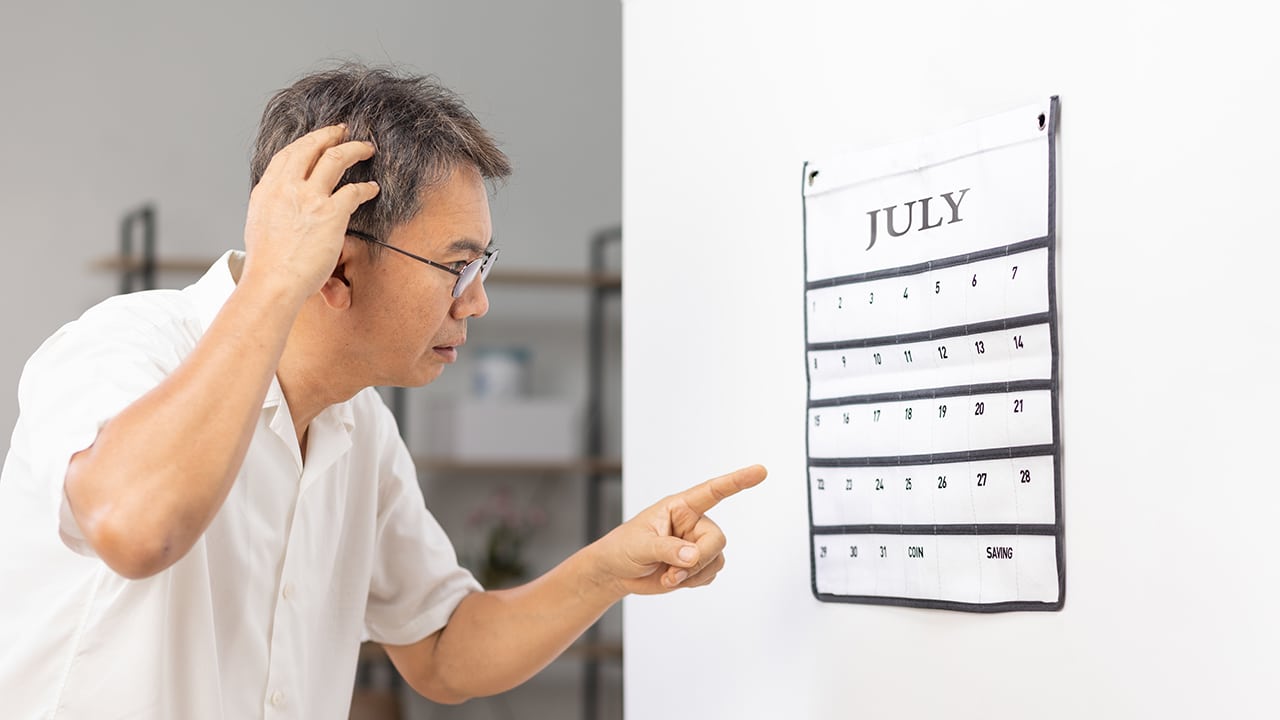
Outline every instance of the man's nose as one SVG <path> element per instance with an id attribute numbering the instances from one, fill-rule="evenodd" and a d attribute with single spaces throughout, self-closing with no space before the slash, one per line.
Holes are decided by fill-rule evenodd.
<path id="1" fill-rule="evenodd" d="M 452 314 L 455 319 L 480 318 L 487 314 L 489 307 L 489 302 L 482 277 L 476 277 L 459 297 L 455 299 L 452 308 Z"/>

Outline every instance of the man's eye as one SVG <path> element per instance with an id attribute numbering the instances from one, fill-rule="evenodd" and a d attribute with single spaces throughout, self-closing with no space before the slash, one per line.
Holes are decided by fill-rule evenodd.
<path id="1" fill-rule="evenodd" d="M 461 272 L 469 263 L 469 261 L 461 260 L 449 263 L 449 267 L 455 272 Z"/>

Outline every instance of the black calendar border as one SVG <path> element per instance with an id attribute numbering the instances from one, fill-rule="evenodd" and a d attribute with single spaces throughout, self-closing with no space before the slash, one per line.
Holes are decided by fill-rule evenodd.
<path id="1" fill-rule="evenodd" d="M 931 453 L 912 455 L 884 456 L 864 456 L 821 458 L 809 457 L 809 467 L 836 468 L 859 467 L 895 467 L 923 465 L 934 465 L 1007 459 L 1029 457 L 1044 457 L 1053 455 L 1054 448 L 1053 444 L 999 447 L 957 451 L 944 453 Z"/>
<path id="2" fill-rule="evenodd" d="M 957 601 L 926 600 L 893 596 L 865 595 L 836 595 L 814 591 L 815 598 L 821 602 L 852 603 L 956 611 L 985 614 L 1015 611 L 1056 611 L 1062 609 L 1061 586 L 1060 597 L 1056 602 L 1032 601 L 1010 601 L 991 603 L 976 603 Z"/>
<path id="3" fill-rule="evenodd" d="M 948 339 L 955 337 L 1043 325 L 1050 322 L 1049 312 L 1044 312 L 980 322 L 901 334 L 836 341 L 828 341 L 807 343 L 806 352 L 817 352 L 897 345 Z"/>
<path id="4" fill-rule="evenodd" d="M 1048 609 L 1060 610 L 1064 607 L 1066 588 L 1065 565 L 1065 532 L 1063 490 L 1063 448 L 1061 436 L 1061 417 L 1060 398 L 1061 394 L 1060 359 L 1058 334 L 1057 277 L 1057 197 L 1058 191 L 1057 168 L 1057 146 L 1059 115 L 1059 97 L 1055 95 L 1050 97 L 1050 105 L 1047 119 L 1048 181 L 1048 206 L 1049 246 L 1048 265 L 1050 332 L 1053 389 L 1051 393 L 1052 441 L 1056 449 L 1054 456 L 1055 503 L 1056 547 L 1058 570 L 1059 595 L 1057 602 Z"/>
<path id="5" fill-rule="evenodd" d="M 809 409 L 818 409 L 843 406 L 919 400 L 926 400 L 978 395 L 1053 390 L 1053 379 L 1027 379 L 1001 382 L 972 384 L 877 393 L 810 400 L 808 405 Z"/>
<path id="6" fill-rule="evenodd" d="M 1020 254 L 1049 247 L 1049 236 L 1040 237 L 967 253 L 905 266 L 901 266 L 806 282 L 806 290 L 823 289 L 840 286 L 857 284 L 877 280 L 921 274 L 935 270 L 964 265 L 985 260 Z"/>
<path id="7" fill-rule="evenodd" d="M 1022 534 L 1055 535 L 1058 582 L 1058 597 L 1056 601 L 1014 601 L 994 603 L 976 603 L 874 595 L 837 595 L 817 591 L 816 564 L 812 539 L 823 533 L 813 522 L 812 477 L 806 484 L 809 515 L 809 532 L 806 541 L 810 563 L 811 592 L 818 601 L 909 607 L 979 613 L 992 613 L 1014 611 L 1060 611 L 1064 608 L 1066 588 L 1060 393 L 1060 356 L 1059 352 L 1056 262 L 1057 212 L 1057 140 L 1059 116 L 1059 96 L 1050 97 L 1049 111 L 1043 120 L 1047 125 L 1046 140 L 1048 155 L 1048 232 L 1045 237 L 1006 246 L 1004 249 L 1030 243 L 1043 243 L 1048 250 L 1047 262 L 1049 305 L 1048 315 L 1052 361 L 1050 385 L 1052 434 L 1050 451 L 1036 454 L 1053 456 L 1054 468 L 1055 522 L 1053 526 L 1033 526 L 1045 532 L 1026 532 Z M 803 163 L 801 189 L 805 290 L 879 278 L 878 273 L 887 273 L 883 277 L 924 272 L 938 264 L 924 263 L 923 271 L 915 266 L 877 271 L 832 279 L 840 281 L 822 285 L 820 281 L 808 283 L 807 222 L 807 199 L 804 192 L 805 184 L 810 181 L 809 163 Z M 805 364 L 806 388 L 812 388 L 809 361 L 807 294 L 801 293 L 806 343 Z M 810 476 L 815 460 L 810 456 L 808 410 L 806 406 L 806 477 Z M 876 461 L 886 464 L 892 458 L 840 458 L 842 462 Z M 1029 531 L 1032 526 L 1013 525 L 1014 533 L 1021 527 Z M 1007 254 L 995 249 L 993 257 Z M 957 527 L 975 528 L 980 526 L 971 524 Z M 978 253 L 968 253 L 961 257 L 969 258 Z M 926 526 L 938 534 L 935 526 Z M 926 457 L 938 457 L 944 454 L 933 454 Z"/>
<path id="8" fill-rule="evenodd" d="M 815 526 L 812 533 L 815 537 L 827 535 L 882 535 L 971 536 L 1024 535 L 1039 536 L 1056 535 L 1056 525 L 1050 524 L 1015 523 L 989 523 L 983 524 L 971 523 L 872 524 L 829 525 Z"/>

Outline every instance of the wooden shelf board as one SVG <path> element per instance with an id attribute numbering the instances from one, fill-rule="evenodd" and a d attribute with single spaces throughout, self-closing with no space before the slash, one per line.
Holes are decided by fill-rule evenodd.
<path id="1" fill-rule="evenodd" d="M 577 659 L 605 661 L 616 660 L 620 661 L 623 657 L 623 649 L 621 641 L 592 643 L 576 642 L 564 651 L 563 656 Z M 358 661 L 364 663 L 374 663 L 383 662 L 389 659 L 383 647 L 376 642 L 368 641 L 362 643 L 358 655 Z"/>
<path id="2" fill-rule="evenodd" d="M 617 289 L 621 287 L 621 273 L 605 273 L 508 269 L 504 268 L 493 274 L 486 282 L 490 286 L 596 287 L 604 289 Z M 215 259 L 181 258 L 156 260 L 154 267 L 158 272 L 202 273 L 212 265 Z M 112 256 L 97 259 L 90 266 L 95 270 L 117 272 L 141 271 L 142 263 L 141 259 Z"/>
<path id="3" fill-rule="evenodd" d="M 419 470 L 443 473 L 470 474 L 558 474 L 579 473 L 620 474 L 622 470 L 621 459 L 608 458 L 559 461 L 464 461 L 435 457 L 416 457 L 415 462 Z"/>
<path id="4" fill-rule="evenodd" d="M 623 657 L 623 648 L 621 642 L 603 642 L 594 644 L 576 643 L 565 650 L 563 656 L 589 660 L 608 661 L 612 660 L 621 661 Z"/>
<path id="5" fill-rule="evenodd" d="M 493 273 L 486 283 L 497 285 L 555 286 L 576 287 L 620 288 L 622 280 L 619 273 L 600 273 L 510 269 L 500 269 Z"/>
<path id="6" fill-rule="evenodd" d="M 213 264 L 214 259 L 184 258 L 174 258 L 155 262 L 154 266 L 157 271 L 170 272 L 203 273 Z M 142 270 L 143 264 L 141 259 L 112 256 L 97 259 L 91 264 L 91 268 L 95 270 L 118 272 L 130 272 Z"/>

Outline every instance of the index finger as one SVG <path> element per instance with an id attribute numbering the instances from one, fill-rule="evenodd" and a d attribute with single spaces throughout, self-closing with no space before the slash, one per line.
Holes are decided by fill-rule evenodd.
<path id="1" fill-rule="evenodd" d="M 273 156 L 264 172 L 264 177 L 281 173 L 300 179 L 308 178 L 313 167 L 323 152 L 328 148 L 340 143 L 345 137 L 347 130 L 345 124 L 339 124 L 318 128 L 292 141 Z"/>
<path id="2" fill-rule="evenodd" d="M 724 499 L 741 491 L 756 486 L 766 478 L 767 470 L 761 465 L 752 465 L 712 479 L 679 493 L 676 497 L 682 500 L 695 512 L 700 515 L 704 514 Z"/>

